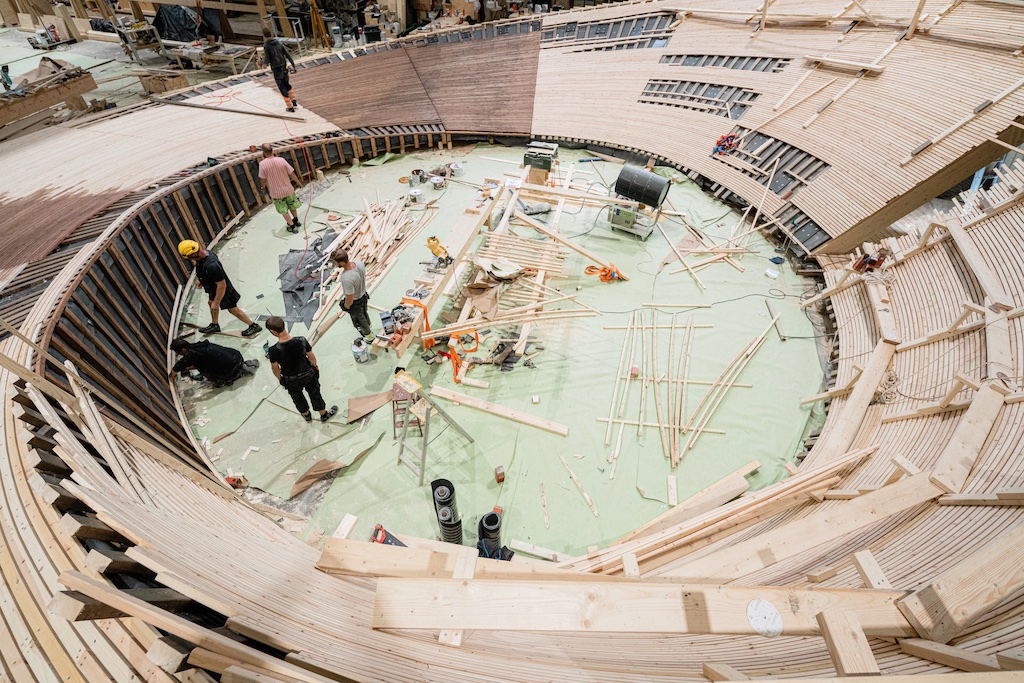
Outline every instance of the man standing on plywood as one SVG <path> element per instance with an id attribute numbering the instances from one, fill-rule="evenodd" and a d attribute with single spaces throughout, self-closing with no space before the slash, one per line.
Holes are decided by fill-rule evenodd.
<path id="1" fill-rule="evenodd" d="M 304 337 L 293 337 L 286 331 L 283 319 L 277 316 L 272 316 L 266 320 L 267 330 L 276 337 L 278 342 L 267 351 L 272 370 L 282 386 L 287 390 L 294 404 L 307 423 L 312 421 L 310 405 L 320 413 L 321 422 L 326 422 L 338 412 L 338 406 L 332 406 L 328 411 L 321 392 L 317 360 L 310 344 Z M 307 403 L 306 394 L 310 397 Z"/>
<path id="2" fill-rule="evenodd" d="M 370 321 L 367 310 L 369 298 L 366 287 L 365 264 L 361 261 L 350 259 L 347 250 L 338 248 L 331 255 L 331 260 L 340 270 L 340 285 L 343 289 L 345 298 L 340 304 L 341 309 L 349 314 L 353 324 L 366 342 L 372 342 L 374 338 Z"/>
<path id="3" fill-rule="evenodd" d="M 283 216 L 289 232 L 297 232 L 302 225 L 296 212 L 301 205 L 293 189 L 292 183 L 298 186 L 299 182 L 291 165 L 282 158 L 275 155 L 272 146 L 265 142 L 262 146 L 263 159 L 259 163 L 259 178 L 264 190 L 268 192 L 273 201 L 276 210 Z M 291 216 L 289 220 L 289 211 Z"/>
<path id="4" fill-rule="evenodd" d="M 264 47 L 264 63 L 271 68 L 275 81 L 286 104 L 286 110 L 293 113 L 297 104 L 289 79 L 289 63 L 294 73 L 295 67 L 295 61 L 287 47 L 277 39 L 269 28 L 263 28 L 263 35 L 265 39 Z"/>
<path id="5" fill-rule="evenodd" d="M 196 283 L 208 293 L 212 324 L 197 330 L 204 334 L 220 333 L 219 316 L 220 310 L 226 310 L 248 326 L 241 334 L 245 337 L 251 337 L 259 334 L 262 329 L 260 325 L 251 320 L 243 310 L 237 307 L 241 296 L 233 286 L 217 256 L 200 247 L 199 243 L 193 240 L 182 240 L 178 246 L 179 254 L 194 264 L 197 278 Z"/>

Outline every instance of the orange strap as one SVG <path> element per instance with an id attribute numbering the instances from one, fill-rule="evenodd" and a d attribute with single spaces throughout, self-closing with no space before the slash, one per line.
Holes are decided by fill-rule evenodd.
<path id="1" fill-rule="evenodd" d="M 620 279 L 619 273 L 614 264 L 609 264 L 609 267 L 589 266 L 585 268 L 585 273 L 588 275 L 598 275 L 601 282 L 612 282 Z"/>
<path id="2" fill-rule="evenodd" d="M 453 343 L 449 339 L 449 357 L 451 361 L 453 370 L 453 379 L 456 384 L 460 384 L 462 382 L 458 377 L 459 372 L 463 364 L 462 360 L 458 354 Z"/>
<path id="3" fill-rule="evenodd" d="M 471 330 L 467 330 L 461 333 L 456 333 L 455 337 L 458 341 L 459 345 L 463 352 L 467 353 L 471 353 L 475 352 L 478 348 L 479 344 L 479 335 L 475 329 Z M 473 349 L 467 349 L 462 342 L 461 337 L 463 334 L 467 334 L 472 332 L 474 336 L 475 342 Z"/>
<path id="4" fill-rule="evenodd" d="M 422 309 L 424 324 L 424 331 L 429 332 L 431 328 L 430 327 L 428 311 L 426 305 L 418 299 L 406 298 L 402 298 L 400 303 L 404 305 L 408 304 L 417 306 Z M 422 341 L 424 348 L 429 349 L 433 347 L 436 343 L 434 339 L 423 339 Z"/>

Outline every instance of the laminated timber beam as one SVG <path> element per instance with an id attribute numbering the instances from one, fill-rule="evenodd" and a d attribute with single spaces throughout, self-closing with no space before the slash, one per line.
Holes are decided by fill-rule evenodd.
<path id="1" fill-rule="evenodd" d="M 818 514 L 793 521 L 737 544 L 709 554 L 664 574 L 685 582 L 728 582 L 775 564 L 879 521 L 937 498 L 944 492 L 928 480 L 928 473 L 921 473 L 898 481 L 827 509 Z"/>
<path id="2" fill-rule="evenodd" d="M 376 629 L 524 631 L 719 634 L 728 635 L 759 635 L 766 631 L 760 620 L 749 615 L 748 606 L 755 600 L 770 617 L 770 630 L 775 635 L 809 636 L 821 634 L 816 614 L 833 608 L 855 614 L 866 635 L 886 637 L 912 636 L 917 633 L 894 605 L 905 592 L 852 589 L 805 590 L 775 587 L 741 587 L 689 584 L 599 583 L 591 581 L 549 582 L 380 578 L 377 583 L 372 624 Z"/>
<path id="3" fill-rule="evenodd" d="M 922 637 L 941 643 L 947 643 L 965 630 L 977 620 L 1024 586 L 1024 525 L 1019 525 L 1010 531 L 999 536 L 950 569 L 938 575 L 928 583 L 898 602 L 899 608 L 913 624 Z"/>

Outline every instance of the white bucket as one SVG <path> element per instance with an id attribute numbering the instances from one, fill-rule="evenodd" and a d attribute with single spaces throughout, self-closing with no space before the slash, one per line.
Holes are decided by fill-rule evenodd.
<path id="1" fill-rule="evenodd" d="M 421 203 L 423 196 L 423 190 L 418 188 L 414 188 L 409 191 L 408 196 L 410 203 Z"/>
<path id="2" fill-rule="evenodd" d="M 430 183 L 435 190 L 440 190 L 445 188 L 446 184 L 446 179 L 441 176 L 432 176 L 430 179 Z"/>
<path id="3" fill-rule="evenodd" d="M 451 165 L 451 170 L 452 176 L 457 178 L 464 176 L 464 167 L 460 164 L 456 163 Z"/>

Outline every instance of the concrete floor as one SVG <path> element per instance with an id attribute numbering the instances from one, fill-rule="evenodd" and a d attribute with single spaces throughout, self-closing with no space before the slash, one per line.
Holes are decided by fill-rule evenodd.
<path id="1" fill-rule="evenodd" d="M 759 239 L 752 243 L 759 253 L 745 255 L 742 274 L 722 263 L 700 272 L 708 291 L 702 292 L 687 275 L 656 271 L 670 248 L 657 231 L 646 243 L 610 230 L 594 208 L 586 207 L 576 215 L 564 214 L 560 229 L 584 247 L 609 259 L 630 276 L 630 282 L 607 284 L 582 274 L 586 261 L 573 254 L 555 286 L 603 312 L 602 316 L 569 320 L 536 329 L 545 349 L 531 369 L 520 364 L 507 374 L 490 365 L 475 369 L 471 376 L 491 383 L 487 390 L 454 385 L 450 365 L 426 365 L 413 348 L 400 362 L 387 354 L 357 366 L 349 348 L 355 333 L 347 319 L 340 320 L 314 348 L 321 365 L 325 398 L 345 410 L 348 398 L 387 390 L 396 364 L 405 367 L 425 385 L 437 384 L 570 426 L 565 438 L 446 402 L 442 406 L 476 440 L 471 444 L 438 421 L 432 426 L 426 481 L 442 476 L 454 482 L 468 543 L 474 543 L 477 518 L 497 505 L 505 509 L 503 536 L 568 553 L 581 553 L 590 544 L 605 544 L 666 509 L 668 474 L 676 475 L 680 500 L 756 458 L 763 466 L 752 480 L 757 488 L 782 478 L 815 416 L 798 399 L 818 391 L 822 379 L 811 325 L 796 302 L 803 285 L 788 264 L 772 265 L 773 247 Z M 246 474 L 252 496 L 308 519 L 303 534 L 311 543 L 332 532 L 346 512 L 360 516 L 354 537 L 365 538 L 376 523 L 398 532 L 430 537 L 438 533 L 428 486 L 419 487 L 412 472 L 395 464 L 398 447 L 391 434 L 391 410 L 386 405 L 363 424 L 304 424 L 266 366 L 256 376 L 227 389 L 181 386 L 194 433 L 218 440 L 211 450 L 221 471 Z M 713 381 L 733 356 L 768 325 L 766 298 L 775 296 L 787 342 L 773 332 L 738 381 L 754 387 L 732 389 L 708 426 L 726 433 L 705 435 L 673 473 L 663 456 L 657 428 L 625 427 L 614 480 L 608 458 L 619 436 L 616 427 L 610 448 L 604 445 L 605 425 L 596 419 L 606 417 L 625 331 L 602 328 L 624 324 L 640 303 L 711 304 L 712 308 L 666 308 L 659 312 L 659 324 L 668 325 L 674 311 L 682 327 L 691 316 L 695 323 L 714 327 L 695 331 L 690 378 Z M 470 183 L 516 171 L 516 166 L 480 158 L 522 159 L 522 149 L 483 146 L 475 150 L 402 156 L 378 167 L 362 166 L 325 188 L 301 191 L 309 239 L 315 239 L 313 218 L 323 211 L 356 212 L 363 201 L 400 197 L 409 189 L 396 181 L 412 169 L 453 161 L 464 163 Z M 250 314 L 264 316 L 284 310 L 277 277 L 279 253 L 305 247 L 307 236 L 288 234 L 279 216 L 264 210 L 217 249 Z M 477 191 L 453 183 L 440 199 L 433 222 L 398 256 L 398 262 L 373 295 L 372 303 L 388 308 L 396 304 L 430 255 L 423 244 L 428 234 L 443 238 Z M 740 216 L 687 182 L 672 186 L 671 204 L 715 238 L 725 238 Z M 295 500 L 284 502 L 295 479 L 319 458 L 349 463 L 357 453 L 377 443 L 376 447 L 354 467 L 326 480 Z M 248 358 L 261 358 L 266 334 L 249 341 L 220 335 L 215 341 L 240 348 Z M 614 181 L 619 167 L 604 162 L 578 165 L 588 179 Z M 191 293 L 183 320 L 205 324 L 207 314 L 201 293 Z M 594 517 L 557 456 L 564 456 L 600 511 Z M 636 420 L 640 410 L 640 385 L 632 387 L 625 418 Z M 659 333 L 661 374 L 667 371 L 669 330 Z M 694 384 L 687 393 L 688 411 L 693 411 L 708 387 Z M 683 238 L 682 223 L 666 220 L 663 225 L 672 240 Z M 648 395 L 645 421 L 656 421 L 653 394 Z M 501 464 L 507 472 L 504 484 L 496 483 L 493 469 Z M 540 485 L 544 484 L 549 524 L 544 523 Z M 564 150 L 563 165 L 584 155 Z M 242 327 L 228 315 L 225 330 Z M 523 236 L 537 238 L 536 231 L 517 229 Z M 676 337 L 676 354 L 681 350 L 682 331 Z M 299 323 L 292 334 L 307 333 Z"/>

